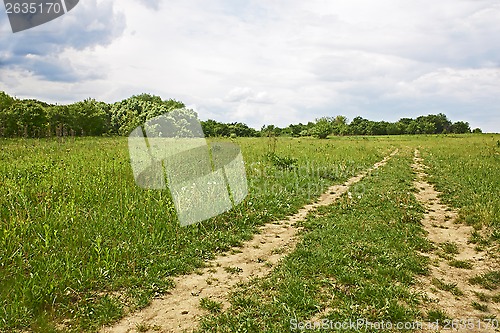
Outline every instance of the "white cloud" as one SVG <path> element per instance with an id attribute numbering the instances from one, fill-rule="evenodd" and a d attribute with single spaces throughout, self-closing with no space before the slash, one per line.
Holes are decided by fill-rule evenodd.
<path id="1" fill-rule="evenodd" d="M 412 81 L 406 82 L 400 82 L 398 85 L 399 91 L 390 95 L 402 98 L 416 98 L 435 97 L 447 98 L 464 102 L 473 102 L 477 103 L 486 102 L 499 101 L 500 99 L 497 94 L 500 90 L 500 68 L 462 69 L 444 68 L 440 68 L 435 71 L 423 75 Z"/>
<path id="2" fill-rule="evenodd" d="M 269 104 L 273 102 L 269 95 L 266 91 L 254 92 L 251 88 L 247 87 L 236 87 L 229 92 L 224 99 L 224 101 L 229 102 L 261 103 L 265 104 Z"/>
<path id="3" fill-rule="evenodd" d="M 500 53 L 500 6 L 496 0 L 454 0 L 407 2 L 384 0 L 373 2 L 365 0 L 313 1 L 283 0 L 272 1 L 258 0 L 241 1 L 217 0 L 209 2 L 198 0 L 160 2 L 156 0 L 100 0 L 95 6 L 113 7 L 113 18 L 124 17 L 125 31 L 104 34 L 101 25 L 108 26 L 110 21 L 101 16 L 79 28 L 86 31 L 93 27 L 100 29 L 104 43 L 90 43 L 83 48 L 75 48 L 72 40 L 62 40 L 57 57 L 47 57 L 46 61 L 68 63 L 68 73 L 76 76 L 73 82 L 57 82 L 49 74 L 53 72 L 63 78 L 61 67 L 46 65 L 46 78 L 32 74 L 22 53 L 7 54 L 5 50 L 0 51 L 0 87 L 9 93 L 60 102 L 85 98 L 90 96 L 110 102 L 142 92 L 158 94 L 165 98 L 175 98 L 196 106 L 202 118 L 214 118 L 221 121 L 242 121 L 256 127 L 271 123 L 283 126 L 293 122 L 306 122 L 322 115 L 346 114 L 350 118 L 360 115 L 376 119 L 394 119 L 439 111 L 445 113 L 453 120 L 468 120 L 469 110 L 474 110 L 474 123 L 490 131 L 500 131 L 498 119 Z M 30 43 L 44 45 L 55 36 L 48 32 Z M 78 20 L 79 13 L 76 7 L 68 16 L 67 20 Z M 9 51 L 17 41 L 15 34 L 9 37 Z M 111 28 L 120 24 L 119 19 Z"/>

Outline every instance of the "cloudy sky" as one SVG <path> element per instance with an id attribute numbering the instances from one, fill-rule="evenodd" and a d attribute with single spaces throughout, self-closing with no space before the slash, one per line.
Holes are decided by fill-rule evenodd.
<path id="1" fill-rule="evenodd" d="M 240 121 L 257 128 L 265 124 L 287 125 L 291 123 L 306 122 L 321 116 L 345 115 L 351 120 L 357 115 L 373 120 L 395 121 L 401 118 L 443 112 L 453 121 L 463 120 L 488 132 L 500 132 L 500 2 L 496 0 L 377 0 L 209 0 L 80 0 L 79 4 L 64 16 L 38 27 L 13 34 L 3 7 L 0 13 L 0 89 L 21 98 L 37 98 L 48 102 L 69 103 L 90 97 L 107 102 L 114 102 L 144 92 L 180 100 L 197 111 L 202 119 L 214 119 L 226 122 Z"/>

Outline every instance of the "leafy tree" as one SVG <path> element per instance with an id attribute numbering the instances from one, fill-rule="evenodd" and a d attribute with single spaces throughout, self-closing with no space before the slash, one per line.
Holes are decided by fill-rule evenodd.
<path id="1" fill-rule="evenodd" d="M 185 109 L 184 103 L 173 99 L 163 100 L 158 96 L 145 93 L 133 96 L 116 103 L 110 104 L 90 99 L 68 105 L 52 105 L 34 100 L 19 100 L 0 91 L 0 136 L 24 136 L 38 137 L 48 135 L 65 135 L 70 132 L 79 135 L 100 135 L 104 133 L 126 135 L 138 126 L 155 117 L 166 114 L 163 124 L 179 135 L 187 135 L 191 126 L 190 122 L 198 119 L 194 111 Z M 210 119 L 201 123 L 205 136 L 237 136 L 241 137 L 256 136 L 276 136 L 285 135 L 297 137 L 313 135 L 319 138 L 326 138 L 329 134 L 342 135 L 386 135 L 411 134 L 470 133 L 471 129 L 467 122 L 460 121 L 453 123 L 442 113 L 435 115 L 420 116 L 415 119 L 403 118 L 394 123 L 382 121 L 371 121 L 358 116 L 354 118 L 350 124 L 345 116 L 339 115 L 335 117 L 322 117 L 306 124 L 291 124 L 284 129 L 271 125 L 263 126 L 260 132 L 242 123 L 237 122 L 226 124 Z M 162 128 L 162 124 L 151 124 L 150 129 Z M 478 127 L 473 133 L 482 133 Z"/>
<path id="2" fill-rule="evenodd" d="M 352 121 L 349 126 L 349 130 L 350 134 L 357 135 L 366 135 L 368 131 L 367 130 L 369 123 L 369 121 L 359 116 L 356 116 Z"/>
<path id="3" fill-rule="evenodd" d="M 16 100 L 2 91 L 0 91 L 0 112 L 10 107 Z"/>
<path id="4" fill-rule="evenodd" d="M 246 137 L 259 136 L 259 132 L 254 129 L 247 126 L 246 124 L 236 122 L 234 123 L 229 124 L 229 129 L 230 133 L 235 135 L 238 137 Z"/>
<path id="5" fill-rule="evenodd" d="M 398 126 L 398 123 L 389 123 L 386 128 L 387 134 L 390 135 L 399 135 L 404 133 L 405 132 L 401 130 L 400 126 Z"/>
<path id="6" fill-rule="evenodd" d="M 167 137 L 182 137 L 186 138 L 193 137 L 203 137 L 203 133 L 199 125 L 197 113 L 189 109 L 184 108 L 180 109 L 174 109 L 158 116 L 154 116 L 154 119 L 148 118 L 149 121 L 145 122 L 145 129 L 148 133 L 148 136 Z"/>
<path id="7" fill-rule="evenodd" d="M 153 95 L 145 93 L 143 93 L 141 94 L 132 96 L 131 99 L 133 99 L 141 101 L 153 103 L 160 104 L 163 102 L 160 96 Z"/>
<path id="8" fill-rule="evenodd" d="M 64 105 L 51 105 L 45 108 L 46 114 L 46 121 L 47 119 L 46 129 L 48 136 L 62 136 L 63 132 L 67 131 L 70 129 L 72 121 L 70 117 L 68 106 Z"/>
<path id="9" fill-rule="evenodd" d="M 458 121 L 452 124 L 452 132 L 458 134 L 469 133 L 471 132 L 470 127 L 468 122 Z"/>
<path id="10" fill-rule="evenodd" d="M 321 117 L 323 118 L 316 119 L 316 123 L 311 132 L 313 136 L 314 136 L 321 139 L 325 139 L 329 135 L 332 133 L 332 127 L 330 119 L 326 117 Z"/>
<path id="11" fill-rule="evenodd" d="M 142 125 L 147 120 L 168 112 L 170 110 L 161 104 L 143 100 L 134 97 L 115 103 L 111 108 L 111 125 L 114 131 L 120 135 L 127 135 L 138 126 Z"/>
<path id="12" fill-rule="evenodd" d="M 336 135 L 345 135 L 349 133 L 349 130 L 348 121 L 347 117 L 341 115 L 337 115 L 334 119 L 332 123 L 332 133 Z"/>
<path id="13" fill-rule="evenodd" d="M 186 108 L 185 104 L 179 101 L 172 99 L 168 99 L 170 100 L 163 100 L 161 104 L 165 106 L 167 108 L 171 110 L 176 109 L 184 109 Z"/>
<path id="14" fill-rule="evenodd" d="M 81 101 L 68 106 L 68 111 L 70 120 L 69 123 L 69 127 L 77 133 L 83 135 L 100 135 L 106 132 L 109 125 L 107 107 L 101 103 L 98 102 L 93 99 L 86 99 L 88 100 Z"/>
<path id="15" fill-rule="evenodd" d="M 284 130 L 285 133 L 293 137 L 298 137 L 303 136 L 300 134 L 304 131 L 307 131 L 307 125 L 305 125 L 301 123 L 297 124 L 291 124 L 287 127 Z"/>
<path id="16" fill-rule="evenodd" d="M 413 119 L 409 118 L 401 118 L 396 124 L 398 128 L 398 134 L 408 134 L 408 127 L 413 121 Z"/>
<path id="17" fill-rule="evenodd" d="M 387 124 L 389 123 L 385 122 L 381 121 L 381 122 L 368 121 L 367 123 L 366 130 L 365 134 L 372 135 L 386 135 L 387 133 Z"/>
<path id="18" fill-rule="evenodd" d="M 7 109 L 9 109 L 11 105 L 15 103 L 15 99 L 8 95 L 4 92 L 0 90 L 0 136 L 5 136 L 9 135 L 12 129 L 11 128 L 10 122 L 13 121 L 8 117 L 10 117 L 8 114 Z"/>
<path id="19" fill-rule="evenodd" d="M 261 132 L 261 136 L 271 137 L 272 136 L 280 136 L 282 133 L 282 129 L 279 128 L 274 125 L 263 125 L 260 131 Z"/>
<path id="20" fill-rule="evenodd" d="M 33 100 L 18 100 L 9 107 L 5 112 L 5 118 L 6 132 L 7 136 L 39 137 L 43 135 L 43 129 L 45 128 L 46 118 L 45 108 L 48 104 Z"/>
<path id="21" fill-rule="evenodd" d="M 300 135 L 301 137 L 310 136 L 311 134 L 309 130 L 306 129 L 302 131 L 301 130 Z"/>
<path id="22" fill-rule="evenodd" d="M 437 131 L 436 124 L 432 122 L 428 121 L 423 123 L 423 133 L 428 134 L 435 134 Z"/>
<path id="23" fill-rule="evenodd" d="M 421 134 L 422 132 L 422 130 L 418 121 L 414 120 L 412 120 L 410 124 L 407 127 L 406 133 L 409 134 Z"/>
<path id="24" fill-rule="evenodd" d="M 294 137 L 300 137 L 300 133 L 305 129 L 305 126 L 301 123 L 300 123 L 296 125 L 292 124 L 291 123 L 288 127 L 290 130 L 291 135 Z"/>
<path id="25" fill-rule="evenodd" d="M 215 132 L 216 134 L 215 128 L 217 124 L 217 121 L 210 119 L 206 120 L 208 121 L 203 121 L 201 122 L 203 131 L 205 136 L 208 137 L 214 137 L 216 136 Z"/>

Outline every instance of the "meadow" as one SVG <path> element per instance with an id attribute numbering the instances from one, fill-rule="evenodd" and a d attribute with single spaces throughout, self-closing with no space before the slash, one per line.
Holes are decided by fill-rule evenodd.
<path id="1" fill-rule="evenodd" d="M 352 190 L 355 202 L 346 197 L 310 216 L 303 225 L 305 230 L 297 247 L 268 277 L 244 286 L 245 293 L 235 293 L 230 311 L 211 315 L 204 319 L 200 329 L 206 331 L 271 331 L 282 332 L 290 318 L 307 319 L 326 308 L 334 310 L 328 316 L 339 320 L 363 315 L 390 320 L 409 320 L 425 316 L 417 310 L 419 299 L 410 290 L 415 275 L 426 274 L 428 264 L 417 252 L 430 250 L 419 223 L 423 210 L 412 195 L 410 160 L 414 149 L 419 146 L 428 165 L 430 177 L 450 205 L 459 209 L 462 220 L 480 231 L 480 241 L 489 244 L 500 241 L 499 199 L 500 135 L 474 135 L 371 137 L 333 137 L 323 140 L 308 138 L 239 138 L 231 140 L 240 146 L 244 157 L 249 187 L 249 196 L 234 209 L 207 221 L 186 227 L 180 227 L 168 190 L 142 190 L 135 185 L 129 161 L 126 138 L 75 138 L 60 142 L 55 139 L 0 139 L 0 331 L 56 332 L 61 331 L 96 331 L 101 325 L 115 321 L 129 311 L 147 306 L 153 297 L 166 293 L 173 285 L 171 277 L 192 272 L 203 266 L 206 260 L 240 245 L 254 234 L 259 226 L 296 212 L 299 207 L 314 200 L 330 185 L 338 184 L 368 168 L 398 147 L 401 151 L 383 170 L 375 172 Z"/>

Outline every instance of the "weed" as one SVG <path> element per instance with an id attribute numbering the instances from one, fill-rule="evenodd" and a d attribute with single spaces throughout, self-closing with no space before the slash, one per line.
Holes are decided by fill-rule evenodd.
<path id="1" fill-rule="evenodd" d="M 486 294 L 479 292 L 474 292 L 474 293 L 479 300 L 483 302 L 487 302 L 490 300 L 490 296 L 489 298 Z"/>
<path id="2" fill-rule="evenodd" d="M 471 304 L 474 309 L 484 312 L 487 312 L 488 310 L 488 309 L 487 305 L 483 304 L 473 301 L 472 304 Z"/>
<path id="3" fill-rule="evenodd" d="M 453 260 L 453 256 L 450 255 L 445 253 L 444 251 L 437 251 L 436 253 L 440 258 L 451 261 Z M 439 262 L 438 265 L 436 266 L 439 266 Z"/>
<path id="4" fill-rule="evenodd" d="M 496 325 L 496 322 L 498 322 L 498 320 L 495 314 L 484 314 L 486 315 L 481 315 L 480 318 L 481 320 L 490 324 L 491 326 L 491 322 L 494 325 Z"/>
<path id="5" fill-rule="evenodd" d="M 456 283 L 446 283 L 436 278 L 432 278 L 431 283 L 436 287 L 441 290 L 450 292 L 451 293 L 456 296 L 462 296 L 463 292 L 458 288 Z"/>
<path id="6" fill-rule="evenodd" d="M 229 273 L 232 274 L 237 274 L 242 272 L 243 270 L 239 267 L 224 267 L 224 270 Z"/>
<path id="7" fill-rule="evenodd" d="M 485 288 L 489 290 L 493 290 L 497 289 L 500 285 L 500 271 L 492 271 L 469 279 L 470 284 L 478 284 Z"/>
<path id="8" fill-rule="evenodd" d="M 472 269 L 473 265 L 470 261 L 457 260 L 453 260 L 447 263 L 453 267 L 465 269 Z"/>
<path id="9" fill-rule="evenodd" d="M 217 313 L 221 312 L 222 308 L 222 303 L 212 300 L 209 298 L 205 297 L 200 299 L 200 307 L 207 310 L 212 313 Z"/>
<path id="10" fill-rule="evenodd" d="M 139 323 L 137 324 L 136 325 L 136 331 L 139 332 L 147 332 L 149 329 L 149 325 L 148 325 L 144 323 Z"/>
<path id="11" fill-rule="evenodd" d="M 440 246 L 446 254 L 459 254 L 458 245 L 452 242 L 443 242 L 445 243 L 441 243 Z"/>
<path id="12" fill-rule="evenodd" d="M 443 310 L 439 309 L 431 309 L 433 310 L 429 310 L 427 314 L 427 320 L 430 322 L 445 322 L 445 321 L 450 319 L 446 313 Z"/>
<path id="13" fill-rule="evenodd" d="M 471 234 L 470 242 L 477 245 L 482 247 L 489 246 L 491 243 L 491 241 L 483 237 L 477 230 L 473 230 L 473 231 Z"/>
<path id="14" fill-rule="evenodd" d="M 286 252 L 286 247 L 276 247 L 278 248 L 274 248 L 271 252 L 273 254 L 282 254 Z"/>
<path id="15" fill-rule="evenodd" d="M 280 156 L 275 153 L 267 153 L 266 158 L 271 164 L 280 169 L 285 170 L 291 170 L 297 167 L 297 162 L 299 161 L 295 158 L 284 156 Z"/>

